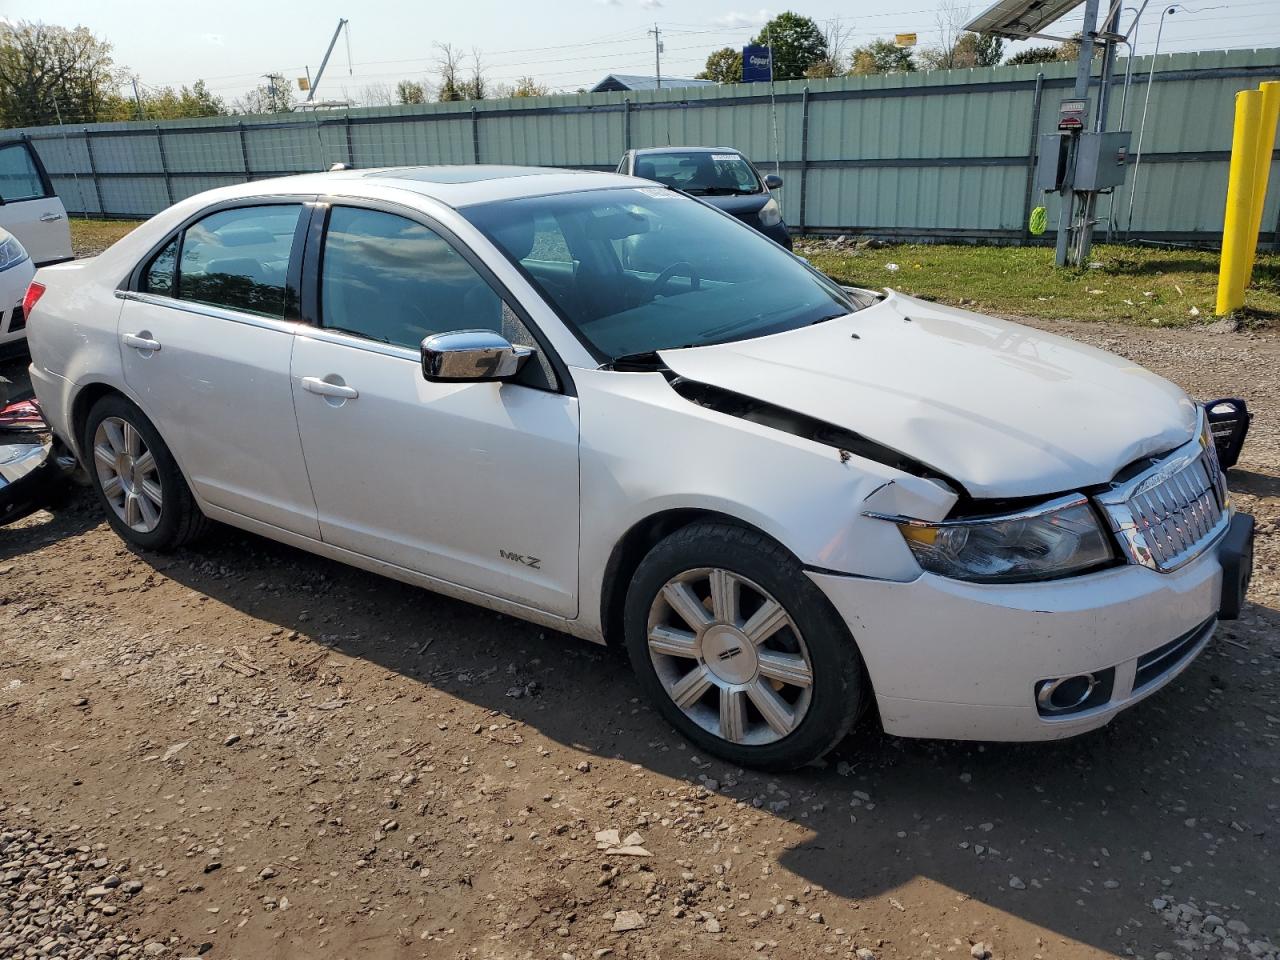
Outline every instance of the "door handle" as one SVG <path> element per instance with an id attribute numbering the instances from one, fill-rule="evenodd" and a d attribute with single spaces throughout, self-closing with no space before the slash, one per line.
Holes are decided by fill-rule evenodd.
<path id="1" fill-rule="evenodd" d="M 141 351 L 155 352 L 161 350 L 161 345 L 159 341 L 146 337 L 133 334 L 125 334 L 122 338 L 125 345 Z"/>
<path id="2" fill-rule="evenodd" d="M 62 220 L 64 215 L 52 212 L 48 212 L 40 216 L 39 221 L 49 223 Z"/>
<path id="3" fill-rule="evenodd" d="M 317 377 L 302 377 L 301 382 L 304 390 L 322 396 L 349 399 L 355 399 L 359 397 L 358 389 L 341 384 L 336 384 Z"/>

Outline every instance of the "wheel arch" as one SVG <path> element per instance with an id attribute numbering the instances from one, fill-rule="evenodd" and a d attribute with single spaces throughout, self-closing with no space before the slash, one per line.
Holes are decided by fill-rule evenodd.
<path id="1" fill-rule="evenodd" d="M 637 568 L 651 549 L 667 536 L 694 523 L 716 522 L 729 524 L 750 530 L 777 542 L 777 538 L 742 518 L 709 508 L 686 507 L 666 509 L 652 514 L 633 524 L 615 543 L 604 569 L 601 591 L 600 624 L 606 645 L 620 649 L 623 636 L 623 613 L 628 587 Z M 787 545 L 779 543 L 785 550 Z"/>
<path id="2" fill-rule="evenodd" d="M 204 503 L 197 493 L 181 456 L 159 426 L 130 392 L 119 385 L 103 380 L 94 380 L 78 385 L 72 398 L 69 422 L 74 434 L 72 441 L 82 467 L 89 471 L 92 465 L 89 461 L 90 452 L 82 449 L 83 435 L 90 411 L 99 400 L 108 396 L 118 396 L 137 407 L 148 420 L 164 442 L 197 504 L 203 509 Z"/>
<path id="3" fill-rule="evenodd" d="M 116 386 L 104 381 L 91 381 L 78 387 L 72 399 L 70 421 L 73 434 L 71 440 L 81 460 L 82 466 L 88 467 L 88 451 L 83 449 L 83 436 L 89 413 L 92 408 L 101 398 L 114 394 L 136 404 L 134 400 Z"/>

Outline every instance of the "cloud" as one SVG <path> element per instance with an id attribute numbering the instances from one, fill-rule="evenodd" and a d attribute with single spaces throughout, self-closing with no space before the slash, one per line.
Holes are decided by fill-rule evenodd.
<path id="1" fill-rule="evenodd" d="M 770 19 L 770 15 L 767 9 L 762 8 L 755 13 L 732 12 L 712 19 L 715 25 L 730 28 L 742 28 L 759 26 Z"/>
<path id="2" fill-rule="evenodd" d="M 664 5 L 662 0 L 640 0 L 640 6 L 645 9 L 656 9 L 661 7 Z"/>
<path id="3" fill-rule="evenodd" d="M 225 45 L 224 37 L 220 34 L 204 34 L 203 39 L 208 43 L 214 45 L 221 46 Z"/>
<path id="4" fill-rule="evenodd" d="M 622 0 L 595 0 L 595 3 L 601 6 L 622 6 Z"/>

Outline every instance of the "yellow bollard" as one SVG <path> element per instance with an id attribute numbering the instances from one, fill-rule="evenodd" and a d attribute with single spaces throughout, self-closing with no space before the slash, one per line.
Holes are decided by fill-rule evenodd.
<path id="1" fill-rule="evenodd" d="M 1280 82 L 1270 81 L 1261 84 L 1262 100 L 1260 126 L 1257 138 L 1257 158 L 1255 162 L 1254 183 L 1251 193 L 1253 213 L 1252 224 L 1249 236 L 1248 267 L 1245 282 L 1246 287 L 1251 283 L 1256 257 L 1256 249 L 1262 226 L 1262 220 L 1267 194 L 1268 182 L 1277 132 L 1277 126 L 1280 121 Z"/>
<path id="2" fill-rule="evenodd" d="M 1216 314 L 1225 315 L 1243 306 L 1245 287 L 1249 272 L 1248 252 L 1248 234 L 1253 222 L 1252 191 L 1254 185 L 1257 156 L 1256 145 L 1261 116 L 1262 94 L 1260 90 L 1247 90 L 1236 93 L 1234 128 L 1216 306 Z"/>

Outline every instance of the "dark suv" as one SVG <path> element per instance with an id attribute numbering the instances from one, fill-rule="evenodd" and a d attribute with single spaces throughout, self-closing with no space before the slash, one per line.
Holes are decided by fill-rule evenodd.
<path id="1" fill-rule="evenodd" d="M 788 249 L 793 246 L 777 200 L 770 193 L 783 185 L 782 177 L 774 175 L 762 176 L 752 163 L 736 149 L 724 147 L 661 147 L 626 151 L 616 172 L 659 182 L 699 198 L 736 217 Z"/>

